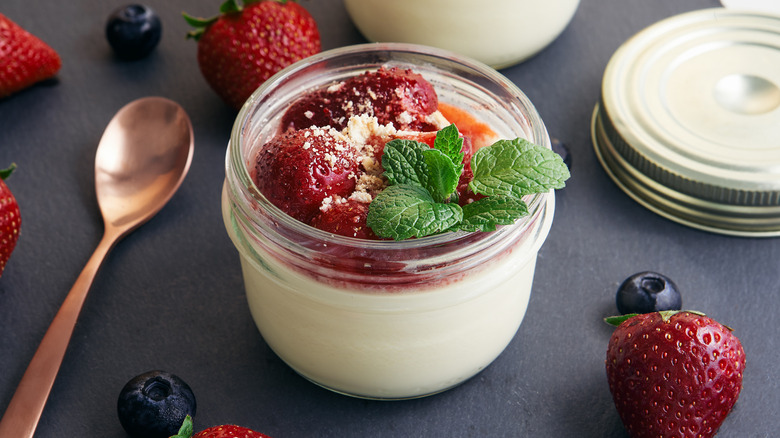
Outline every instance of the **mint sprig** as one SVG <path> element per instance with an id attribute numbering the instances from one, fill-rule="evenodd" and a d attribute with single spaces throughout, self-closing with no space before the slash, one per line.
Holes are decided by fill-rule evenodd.
<path id="1" fill-rule="evenodd" d="M 435 148 L 441 151 L 449 157 L 456 166 L 459 166 L 461 171 L 463 166 L 462 163 L 464 156 L 462 152 L 463 143 L 463 139 L 459 134 L 457 127 L 453 124 L 448 126 L 437 132 L 434 144 Z"/>
<path id="2" fill-rule="evenodd" d="M 521 197 L 563 187 L 570 174 L 561 157 L 547 149 L 533 144 L 524 139 L 500 140 L 490 146 L 479 149 L 473 156 L 470 163 L 474 175 L 468 186 L 472 191 L 485 197 L 462 207 L 458 205 L 456 189 L 464 168 L 462 148 L 463 142 L 455 125 L 450 125 L 437 133 L 433 149 L 424 143 L 411 140 L 392 140 L 385 145 L 382 163 L 389 186 L 377 195 L 369 207 L 367 222 L 377 236 L 399 240 L 430 235 L 448 231 L 493 231 L 500 225 L 508 225 L 528 214 L 528 209 Z"/>
<path id="3" fill-rule="evenodd" d="M 519 138 L 512 140 L 500 140 L 489 147 L 477 150 L 471 160 L 474 177 L 469 186 L 472 191 L 489 196 L 501 194 L 519 197 L 530 194 L 543 192 L 552 189 L 559 189 L 565 187 L 565 181 L 570 175 L 560 156 L 551 150 L 540 147 L 524 139 Z"/>
<path id="4" fill-rule="evenodd" d="M 400 240 L 439 233 L 459 224 L 463 218 L 463 212 L 459 204 L 435 202 L 427 190 L 419 186 L 408 184 L 391 185 L 378 194 L 370 205 L 367 220 L 368 224 L 377 235 L 384 237 L 391 237 L 396 240 Z"/>
<path id="5" fill-rule="evenodd" d="M 424 143 L 411 140 L 396 139 L 386 143 L 382 159 L 382 164 L 385 170 L 384 176 L 388 179 L 390 184 L 409 184 L 424 188 L 429 192 L 436 202 L 445 202 L 451 194 L 455 191 L 462 169 L 455 165 L 450 157 L 438 149 L 432 149 Z"/>
<path id="6" fill-rule="evenodd" d="M 525 202 L 512 196 L 500 195 L 496 195 L 480 199 L 472 203 L 463 206 L 463 220 L 460 225 L 459 229 L 466 231 L 495 231 L 497 225 L 511 225 L 517 218 L 522 217 L 528 214 L 528 208 Z"/>

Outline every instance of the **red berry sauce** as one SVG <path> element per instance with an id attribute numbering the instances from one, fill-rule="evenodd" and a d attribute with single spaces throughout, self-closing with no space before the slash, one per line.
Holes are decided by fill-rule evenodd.
<path id="1" fill-rule="evenodd" d="M 434 131 L 440 129 L 428 121 L 428 117 L 438 109 L 438 98 L 432 86 L 420 75 L 411 71 L 397 68 L 381 68 L 375 71 L 362 74 L 314 92 L 293 104 L 283 117 L 282 124 L 283 129 L 298 129 L 314 126 L 330 126 L 340 130 L 346 127 L 350 117 L 363 114 L 376 117 L 381 125 L 392 123 L 395 129 L 421 131 Z"/>

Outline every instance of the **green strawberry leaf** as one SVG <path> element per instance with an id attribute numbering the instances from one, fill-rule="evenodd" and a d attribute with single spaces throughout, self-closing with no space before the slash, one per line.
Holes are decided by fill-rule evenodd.
<path id="1" fill-rule="evenodd" d="M 194 430 L 194 426 L 193 421 L 190 415 L 186 415 L 181 427 L 176 435 L 169 437 L 172 438 L 189 438 L 193 436 Z"/>
<path id="2" fill-rule="evenodd" d="M 208 27 L 219 19 L 223 15 L 228 14 L 239 13 L 243 10 L 243 6 L 237 3 L 236 0 L 225 0 L 220 6 L 218 15 L 209 18 L 195 17 L 183 12 L 182 15 L 185 21 L 191 26 L 195 28 L 187 33 L 185 37 L 198 41 L 206 31 Z M 244 6 L 257 2 L 253 0 L 246 0 L 243 2 Z"/>
<path id="3" fill-rule="evenodd" d="M 526 204 L 522 200 L 509 196 L 499 195 L 483 198 L 462 207 L 463 211 L 463 220 L 459 228 L 465 231 L 495 231 L 497 225 L 509 225 L 514 223 L 518 218 L 528 215 L 528 209 Z"/>
<path id="4" fill-rule="evenodd" d="M 629 314 L 613 316 L 612 316 L 604 318 L 604 321 L 608 324 L 612 325 L 616 327 L 620 325 L 625 321 L 633 317 L 639 315 L 635 313 L 631 313 Z"/>
<path id="5" fill-rule="evenodd" d="M 16 163 L 12 163 L 7 168 L 0 170 L 0 179 L 4 180 L 8 178 L 13 172 L 16 168 L 17 167 Z"/>
<path id="6" fill-rule="evenodd" d="M 220 9 L 220 13 L 225 14 L 240 12 L 242 8 L 238 3 L 237 5 L 236 0 L 227 0 L 221 4 Z"/>
<path id="7" fill-rule="evenodd" d="M 367 220 L 368 226 L 380 237 L 402 240 L 414 237 L 421 237 L 442 232 L 461 222 L 464 213 L 458 204 L 445 204 L 435 202 L 427 190 L 418 186 L 406 184 L 390 186 L 379 193 L 370 205 Z"/>
<path id="8" fill-rule="evenodd" d="M 202 36 L 208 27 L 212 24 L 218 20 L 218 16 L 208 18 L 194 17 L 186 13 L 182 13 L 184 20 L 191 26 L 196 28 L 186 33 L 186 39 L 193 39 L 197 42 Z"/>
<path id="9" fill-rule="evenodd" d="M 206 27 L 216 21 L 218 17 L 205 18 L 199 17 L 195 17 L 190 15 L 183 11 L 182 15 L 185 20 L 189 25 L 193 27 L 200 28 Z"/>
<path id="10" fill-rule="evenodd" d="M 490 146 L 482 148 L 476 151 L 471 161 L 474 178 L 469 184 L 470 189 L 476 193 L 491 196 L 499 194 L 513 196 L 519 198 L 528 194 L 545 192 L 551 189 L 563 188 L 570 175 L 567 167 L 560 156 L 548 149 L 533 144 L 524 139 L 519 138 L 512 140 L 500 140 Z"/>
<path id="11" fill-rule="evenodd" d="M 613 316 L 604 318 L 604 321 L 609 324 L 617 327 L 625 321 L 633 317 L 639 315 L 636 313 L 631 313 L 629 314 Z M 674 315 L 682 312 L 686 312 L 702 316 L 706 316 L 705 314 L 699 311 L 691 310 L 665 310 L 667 311 L 649 312 L 650 313 L 660 313 L 662 320 L 667 321 Z"/>

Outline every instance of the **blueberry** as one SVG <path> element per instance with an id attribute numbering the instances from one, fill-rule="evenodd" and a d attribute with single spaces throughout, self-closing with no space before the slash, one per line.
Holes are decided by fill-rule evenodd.
<path id="1" fill-rule="evenodd" d="M 622 314 L 637 313 L 646 313 L 669 310 L 680 310 L 682 306 L 681 296 L 674 282 L 662 274 L 647 271 L 634 274 L 629 277 L 619 286 L 616 297 L 617 310 Z"/>
<path id="2" fill-rule="evenodd" d="M 155 370 L 136 376 L 126 384 L 119 395 L 117 407 L 120 422 L 129 435 L 134 437 L 155 438 L 165 438 L 176 435 L 183 421 L 187 415 L 194 416 L 196 411 L 196 401 L 190 387 L 181 379 L 175 375 L 162 371 Z"/>
<path id="3" fill-rule="evenodd" d="M 157 14 L 150 8 L 144 5 L 132 4 L 117 8 L 109 17 L 106 26 L 106 37 L 109 43 L 119 57 L 130 60 L 142 58 L 150 53 L 156 46 L 161 38 L 162 30 L 161 22 Z"/>

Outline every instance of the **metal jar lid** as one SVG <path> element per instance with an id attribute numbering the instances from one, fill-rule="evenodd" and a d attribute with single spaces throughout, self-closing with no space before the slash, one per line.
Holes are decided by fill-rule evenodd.
<path id="1" fill-rule="evenodd" d="M 601 100 L 594 111 L 592 129 L 594 149 L 605 170 L 618 186 L 639 203 L 656 213 L 683 224 L 717 233 L 744 236 L 780 236 L 780 16 L 718 8 L 690 12 L 661 21 L 641 31 L 622 45 L 608 62 L 603 79 Z"/>

